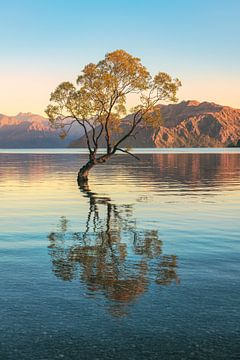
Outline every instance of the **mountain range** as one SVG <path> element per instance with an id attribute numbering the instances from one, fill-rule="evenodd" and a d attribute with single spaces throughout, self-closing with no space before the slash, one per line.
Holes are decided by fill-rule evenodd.
<path id="1" fill-rule="evenodd" d="M 137 131 L 137 138 L 132 137 L 125 140 L 120 146 L 127 147 L 133 148 L 137 147 L 158 148 L 191 147 L 221 147 L 236 146 L 240 138 L 240 109 L 236 109 L 226 106 L 218 105 L 214 103 L 193 101 L 183 101 L 177 104 L 164 105 L 160 105 L 162 120 L 162 126 L 155 128 L 142 124 Z M 84 136 L 70 144 L 71 147 L 85 147 L 86 145 Z M 128 115 L 122 122 L 122 126 L 125 131 L 129 128 L 132 115 Z M 118 140 L 117 137 L 112 141 Z"/>
<path id="2" fill-rule="evenodd" d="M 229 107 L 207 102 L 200 102 L 193 100 L 183 101 L 177 104 L 164 105 L 160 105 L 162 120 L 161 126 L 154 128 L 142 124 L 138 131 L 136 139 L 132 137 L 126 140 L 121 146 L 134 147 L 164 147 L 168 148 L 175 147 L 223 147 L 234 146 L 239 143 L 240 135 L 240 109 L 236 109 Z M 20 113 L 15 116 L 8 116 L 0 114 L 0 148 L 42 148 L 77 147 L 86 147 L 86 142 L 82 131 L 77 124 L 71 130 L 65 139 L 59 138 L 59 131 L 50 127 L 48 120 L 42 116 L 29 113 Z M 128 130 L 132 115 L 129 115 L 122 120 L 122 126 L 124 130 Z M 104 139 L 99 147 L 104 146 Z M 112 140 L 117 140 L 117 136 Z"/>
<path id="3" fill-rule="evenodd" d="M 59 130 L 53 129 L 50 125 L 49 120 L 39 115 L 34 114 L 27 112 L 29 113 L 20 113 L 15 116 L 9 116 L 0 114 L 0 148 L 58 148 L 67 147 L 72 140 L 79 138 L 82 134 L 81 130 L 77 127 L 71 129 L 69 133 L 67 138 L 61 139 L 59 135 Z"/>

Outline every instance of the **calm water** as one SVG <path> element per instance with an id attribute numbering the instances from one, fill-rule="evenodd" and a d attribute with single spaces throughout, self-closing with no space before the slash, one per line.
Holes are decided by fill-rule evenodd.
<path id="1" fill-rule="evenodd" d="M 75 179 L 78 168 L 86 159 L 86 154 L 41 153 L 0 153 L 0 302 L 0 360 L 109 359 L 240 359 L 240 283 L 240 253 L 240 153 L 236 151 L 217 153 L 206 152 L 140 154 L 141 162 L 118 154 L 109 164 L 96 167 L 90 177 L 89 188 L 78 189 Z"/>

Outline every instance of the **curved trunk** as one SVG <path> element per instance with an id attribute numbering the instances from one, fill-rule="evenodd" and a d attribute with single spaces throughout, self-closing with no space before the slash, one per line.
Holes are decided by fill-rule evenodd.
<path id="1" fill-rule="evenodd" d="M 89 161 L 89 162 L 85 164 L 85 165 L 81 167 L 78 173 L 78 177 L 77 178 L 78 184 L 84 184 L 88 182 L 88 178 L 89 172 L 95 164 L 95 162 L 93 161 Z"/>
<path id="2" fill-rule="evenodd" d="M 112 154 L 107 154 L 95 159 L 97 158 L 94 158 L 90 160 L 83 166 L 79 169 L 77 180 L 79 185 L 83 185 L 88 183 L 88 176 L 90 171 L 95 165 L 104 163 L 109 159 Z"/>

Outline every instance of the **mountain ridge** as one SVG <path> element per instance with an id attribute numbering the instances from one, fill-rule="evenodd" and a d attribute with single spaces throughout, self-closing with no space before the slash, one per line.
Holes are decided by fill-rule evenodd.
<path id="1" fill-rule="evenodd" d="M 138 130 L 138 135 L 137 139 L 129 138 L 121 144 L 124 147 L 152 147 L 156 148 L 193 147 L 226 147 L 237 144 L 240 137 L 240 109 L 235 109 L 228 106 L 219 105 L 212 102 L 199 102 L 195 100 L 188 100 L 175 104 L 163 105 L 159 105 L 163 121 L 163 125 L 159 125 L 156 129 L 145 125 L 140 126 Z M 69 147 L 86 147 L 85 139 L 83 137 L 71 143 Z M 128 116 L 122 122 L 122 126 L 124 130 L 128 129 L 132 114 Z M 116 135 L 112 141 L 117 141 Z M 101 143 L 100 147 L 105 144 Z"/>
<path id="2" fill-rule="evenodd" d="M 40 115 L 29 112 L 25 113 L 21 112 L 16 115 L 11 116 L 0 114 L 0 148 L 63 148 L 68 146 L 71 141 L 77 138 L 82 135 L 81 130 L 75 127 L 69 134 L 68 138 L 61 139 L 59 135 L 59 130 L 52 128 L 47 118 Z"/>

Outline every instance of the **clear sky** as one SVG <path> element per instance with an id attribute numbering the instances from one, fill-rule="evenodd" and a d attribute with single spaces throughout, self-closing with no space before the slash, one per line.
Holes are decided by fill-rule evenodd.
<path id="1" fill-rule="evenodd" d="M 121 48 L 142 59 L 143 64 L 148 67 L 153 74 L 158 71 L 166 71 L 182 80 L 183 86 L 179 94 L 179 100 L 195 99 L 200 101 L 205 100 L 240 108 L 240 0 L 87 0 L 0 0 L 0 43 L 1 47 L 0 72 L 0 113 L 13 115 L 21 111 L 43 114 L 48 101 L 50 92 L 61 82 L 67 80 L 73 81 L 86 63 L 99 61 L 108 52 Z"/>

